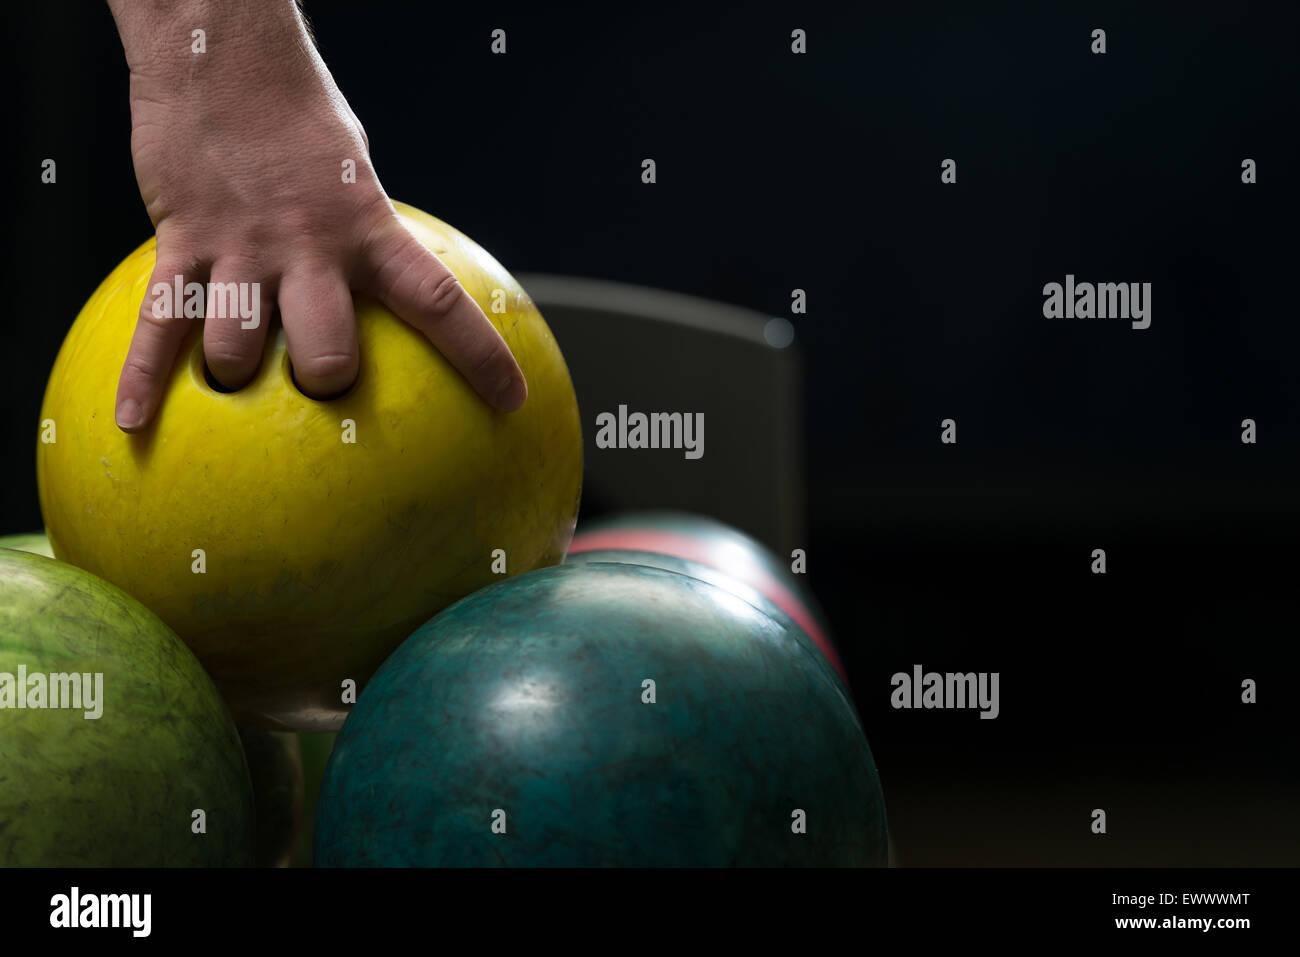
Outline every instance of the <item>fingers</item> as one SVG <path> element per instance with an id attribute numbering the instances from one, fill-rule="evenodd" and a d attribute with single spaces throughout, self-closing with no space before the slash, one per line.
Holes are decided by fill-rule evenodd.
<path id="1" fill-rule="evenodd" d="M 328 398 L 346 391 L 355 380 L 358 368 L 358 350 L 352 293 L 342 275 L 326 269 L 299 269 L 284 275 L 279 291 L 279 306 L 295 380 L 303 393 L 316 398 Z"/>
<path id="2" fill-rule="evenodd" d="M 524 376 L 504 340 L 448 268 L 394 218 L 391 226 L 384 229 L 366 252 L 373 267 L 373 292 L 397 315 L 424 334 L 487 403 L 505 413 L 522 407 L 528 393 Z"/>
<path id="3" fill-rule="evenodd" d="M 176 258 L 158 261 L 149 281 L 133 336 L 119 381 L 115 406 L 115 417 L 118 427 L 126 432 L 142 431 L 154 417 L 179 347 L 193 321 L 184 317 L 184 297 L 175 297 L 175 276 L 182 275 L 184 283 L 203 281 L 197 263 Z"/>
<path id="4" fill-rule="evenodd" d="M 272 284 L 265 282 L 247 282 L 249 277 L 256 274 L 248 263 L 227 259 L 216 262 L 212 268 L 207 291 L 203 336 L 206 363 L 214 379 L 227 389 L 234 391 L 247 384 L 255 375 L 262 357 L 274 294 Z"/>
<path id="5" fill-rule="evenodd" d="M 151 276 L 118 386 L 115 415 L 119 428 L 130 433 L 144 429 L 154 418 L 180 346 L 194 321 L 184 317 L 184 298 L 173 304 L 176 275 L 205 286 L 203 346 L 211 376 L 231 392 L 245 386 L 256 374 L 264 350 L 273 302 L 277 299 L 296 382 L 306 395 L 324 399 L 344 393 L 355 381 L 359 364 L 352 292 L 342 270 L 318 263 L 290 267 L 276 289 L 264 281 L 250 282 L 247 277 L 256 273 L 247 260 L 217 257 L 208 282 L 197 260 L 171 256 L 161 261 Z M 507 413 L 521 407 L 528 396 L 524 376 L 501 335 L 448 268 L 393 216 L 388 224 L 379 226 L 365 247 L 367 285 L 386 305 L 425 336 L 490 406 Z"/>

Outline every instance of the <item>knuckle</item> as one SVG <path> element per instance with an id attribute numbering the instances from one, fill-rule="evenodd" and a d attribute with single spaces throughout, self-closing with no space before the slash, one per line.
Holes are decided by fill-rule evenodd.
<path id="1" fill-rule="evenodd" d="M 159 283 L 171 286 L 179 275 L 184 283 L 192 281 L 199 273 L 203 263 L 202 257 L 195 253 L 178 253 L 173 251 L 169 253 L 166 259 L 162 259 L 157 262 L 151 276 L 149 286 L 150 290 Z"/>
<path id="2" fill-rule="evenodd" d="M 259 334 L 244 332 L 238 322 L 232 321 L 225 322 L 206 320 L 203 329 L 204 353 L 209 358 L 218 358 L 241 359 L 261 351 L 262 340 Z"/>
<path id="3" fill-rule="evenodd" d="M 153 302 L 146 302 L 142 307 L 139 318 L 140 322 L 162 333 L 170 334 L 175 331 L 183 317 L 169 315 L 158 316 L 153 310 Z"/>
<path id="4" fill-rule="evenodd" d="M 420 280 L 415 292 L 415 302 L 421 314 L 436 318 L 446 317 L 459 305 L 465 294 L 464 289 L 454 275 L 449 272 L 443 274 L 427 274 Z"/>
<path id="5" fill-rule="evenodd" d="M 498 349 L 494 348 L 490 348 L 480 356 L 474 364 L 473 369 L 473 373 L 480 373 L 485 372 L 503 365 L 503 357 Z"/>
<path id="6" fill-rule="evenodd" d="M 127 358 L 124 364 L 124 375 L 128 375 L 132 378 L 152 385 L 161 378 L 158 372 L 147 360 L 132 351 Z"/>
<path id="7" fill-rule="evenodd" d="M 294 364 L 298 374 L 315 382 L 341 385 L 347 383 L 355 372 L 356 358 L 352 352 L 337 352 L 307 356 Z"/>
<path id="8" fill-rule="evenodd" d="M 251 348 L 241 348 L 237 345 L 223 344 L 213 348 L 205 348 L 205 358 L 210 366 L 218 365 L 226 368 L 246 366 L 255 356 Z"/>

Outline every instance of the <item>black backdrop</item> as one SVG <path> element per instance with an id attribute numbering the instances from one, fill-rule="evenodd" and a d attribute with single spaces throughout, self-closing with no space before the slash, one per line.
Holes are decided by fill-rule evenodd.
<path id="1" fill-rule="evenodd" d="M 1294 4 L 953 6 L 762 4 L 553 9 L 549 4 L 310 3 L 306 4 L 324 56 L 365 127 L 386 190 L 465 229 L 513 271 L 586 275 L 669 288 L 788 316 L 790 289 L 808 290 L 809 314 L 793 317 L 807 362 L 806 426 L 810 576 L 836 627 L 882 775 L 903 863 L 1296 863 L 1294 697 L 1298 448 L 1295 280 L 1297 17 Z M 107 8 L 96 2 L 5 5 L 10 197 L 2 261 L 12 309 L 2 320 L 0 520 L 7 532 L 39 528 L 32 451 L 43 383 L 64 331 L 96 283 L 150 231 L 130 170 L 126 68 Z M 888 677 L 917 663 L 942 671 L 1001 671 L 1002 716 L 891 710 Z M 1152 282 L 1153 325 L 1043 319 L 1041 287 L 1069 273 L 1082 280 Z M 1107 807 L 1112 833 L 1090 836 L 1088 814 Z M 1091 548 L 1108 549 L 1110 574 L 1089 574 Z M 489 55 L 489 32 L 508 30 L 509 55 Z M 959 445 L 939 444 L 939 421 L 958 420 Z M 1259 705 L 1238 702 L 1244 677 L 1260 681 Z M 59 160 L 58 186 L 40 184 L 40 161 Z M 790 54 L 791 28 L 808 30 L 809 54 Z M 1259 422 L 1259 445 L 1239 443 L 1244 417 Z M 657 159 L 659 183 L 639 183 L 640 160 Z M 939 162 L 957 159 L 958 184 L 940 185 Z M 1089 53 L 1092 28 L 1107 30 L 1108 53 Z M 1240 183 L 1243 158 L 1258 161 L 1258 185 Z"/>

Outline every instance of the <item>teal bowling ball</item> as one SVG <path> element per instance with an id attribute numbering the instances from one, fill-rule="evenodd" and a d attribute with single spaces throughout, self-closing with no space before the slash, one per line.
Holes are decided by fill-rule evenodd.
<path id="1" fill-rule="evenodd" d="M 815 654 L 835 680 L 842 681 L 843 676 L 825 656 L 816 641 L 782 609 L 755 588 L 714 567 L 674 555 L 627 549 L 597 549 L 570 554 L 566 559 L 567 564 L 611 563 L 654 567 L 699 579 L 733 594 L 785 625 L 792 639 L 800 642 Z"/>
<path id="2" fill-rule="evenodd" d="M 596 550 L 633 550 L 675 556 L 713 568 L 758 591 L 783 610 L 808 634 L 847 683 L 847 677 L 826 616 L 802 575 L 792 571 L 793 559 L 784 560 L 750 535 L 715 519 L 686 512 L 647 511 L 619 513 L 583 523 L 570 543 L 569 556 Z"/>
<path id="3" fill-rule="evenodd" d="M 594 563 L 552 567 L 500 582 L 466 597 L 422 626 L 380 667 L 338 736 L 326 770 L 316 815 L 315 860 L 321 866 L 884 866 L 888 860 L 884 801 L 871 751 L 847 693 L 816 652 L 790 634 L 790 626 L 733 594 L 697 578 L 646 566 Z"/>

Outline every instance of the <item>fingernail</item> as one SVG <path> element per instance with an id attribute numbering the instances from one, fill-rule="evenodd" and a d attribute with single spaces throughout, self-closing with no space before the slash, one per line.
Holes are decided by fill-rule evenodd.
<path id="1" fill-rule="evenodd" d="M 527 396 L 526 386 L 522 380 L 511 376 L 503 381 L 496 395 L 494 404 L 499 410 L 507 412 L 513 412 L 522 406 Z"/>
<path id="2" fill-rule="evenodd" d="M 115 416 L 117 425 L 122 429 L 127 430 L 138 427 L 142 420 L 141 406 L 133 399 L 127 398 L 118 405 Z"/>

